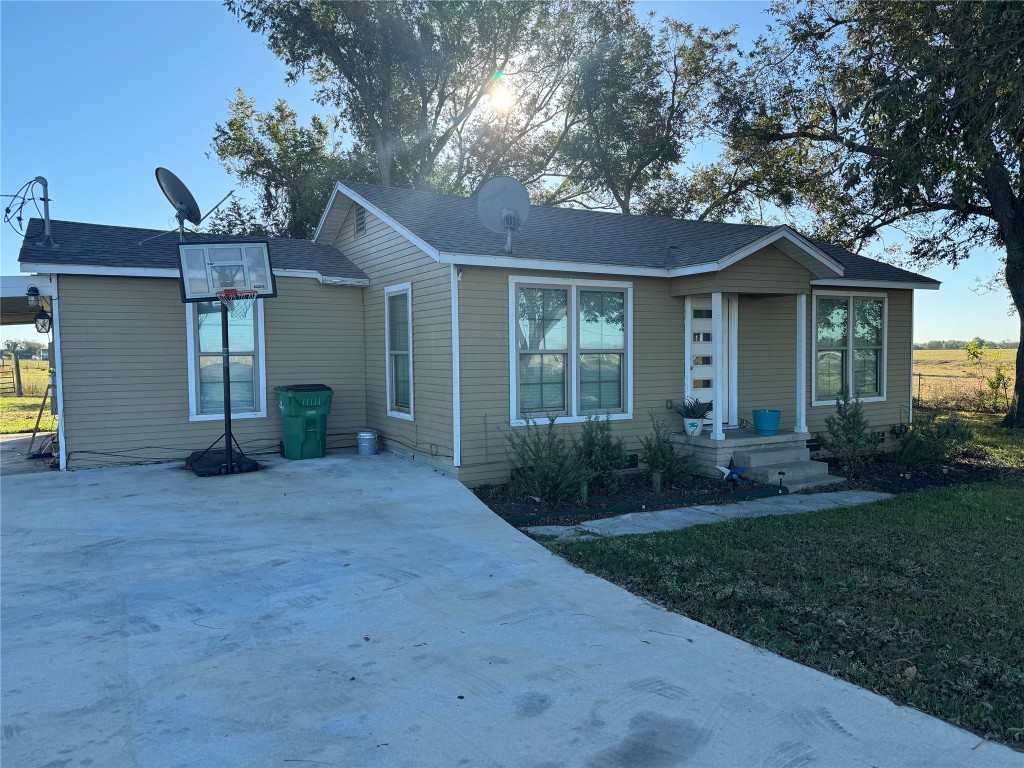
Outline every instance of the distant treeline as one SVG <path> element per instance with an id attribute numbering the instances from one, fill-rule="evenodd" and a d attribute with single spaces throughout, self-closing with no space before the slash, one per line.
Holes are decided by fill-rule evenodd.
<path id="1" fill-rule="evenodd" d="M 930 350 L 964 350 L 967 344 L 971 341 L 986 345 L 990 349 L 1017 349 L 1019 345 L 1019 341 L 1013 340 L 1006 340 L 999 342 L 984 339 L 980 337 L 975 337 L 969 341 L 959 340 L 935 340 L 913 344 L 913 349 Z"/>

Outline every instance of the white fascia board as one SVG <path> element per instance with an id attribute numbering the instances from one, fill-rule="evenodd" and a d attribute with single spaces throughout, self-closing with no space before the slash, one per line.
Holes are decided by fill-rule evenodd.
<path id="1" fill-rule="evenodd" d="M 453 264 L 463 266 L 480 266 L 530 270 L 634 276 L 666 277 L 670 276 L 668 270 L 661 268 L 633 267 L 595 264 L 580 262 L 567 262 L 531 259 L 522 259 L 511 256 L 498 257 L 485 255 L 439 252 L 438 259 L 441 263 Z"/>
<path id="2" fill-rule="evenodd" d="M 908 290 L 939 290 L 941 283 L 937 281 L 933 282 L 913 282 L 874 280 L 851 280 L 819 279 L 810 281 L 811 286 L 817 286 L 839 288 L 899 289 Z"/>
<path id="3" fill-rule="evenodd" d="M 667 271 L 670 278 L 710 273 L 719 271 L 719 265 L 715 263 L 700 264 L 674 268 Z"/>
<path id="4" fill-rule="evenodd" d="M 38 289 L 41 296 L 55 297 L 58 295 L 55 277 L 49 274 L 34 274 L 30 275 L 0 275 L 0 295 L 6 298 L 12 298 L 25 297 L 29 287 L 34 286 Z"/>
<path id="5" fill-rule="evenodd" d="M 338 194 L 340 185 L 336 184 L 330 195 L 329 199 L 321 216 L 313 236 L 312 239 L 313 242 L 319 242 L 319 238 L 328 216 L 331 211 L 336 195 Z"/>
<path id="6" fill-rule="evenodd" d="M 844 274 L 844 268 L 841 264 L 787 226 L 783 225 L 770 232 L 761 238 L 737 250 L 718 260 L 717 265 L 719 270 L 724 269 L 740 261 L 765 247 L 784 239 L 788 241 L 809 255 L 839 277 Z"/>
<path id="7" fill-rule="evenodd" d="M 167 278 L 180 279 L 180 271 L 176 269 L 129 267 L 114 267 L 94 265 L 65 265 L 32 263 L 23 266 L 31 266 L 33 270 L 55 274 L 124 277 Z M 292 270 L 274 268 L 274 276 L 315 279 L 324 284 L 341 285 L 366 286 L 370 282 L 366 279 L 345 278 L 326 276 L 315 270 Z"/>
<path id="8" fill-rule="evenodd" d="M 48 272 L 53 274 L 111 276 L 124 277 L 179 278 L 181 272 L 177 269 L 129 267 L 115 267 L 95 265 L 71 265 L 36 263 L 23 263 L 22 267 L 23 271 L 33 271 Z"/>
<path id="9" fill-rule="evenodd" d="M 335 191 L 339 191 L 351 200 L 364 208 L 389 226 L 430 257 L 436 261 L 440 261 L 438 250 L 429 244 L 393 218 L 358 194 L 338 182 Z"/>
<path id="10" fill-rule="evenodd" d="M 280 277 L 284 277 L 306 279 L 315 279 L 322 284 L 335 285 L 347 285 L 364 287 L 369 284 L 369 280 L 361 278 L 347 278 L 326 276 L 315 270 L 276 269 L 276 267 L 273 271 L 275 276 Z"/>

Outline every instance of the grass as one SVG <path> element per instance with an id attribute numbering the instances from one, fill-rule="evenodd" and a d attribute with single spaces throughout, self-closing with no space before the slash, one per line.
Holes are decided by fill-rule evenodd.
<path id="1" fill-rule="evenodd" d="M 1003 416 L 994 414 L 962 413 L 959 415 L 966 420 L 974 431 L 973 443 L 993 460 L 1008 467 L 1024 470 L 1024 430 L 1008 430 L 1000 426 Z"/>
<path id="2" fill-rule="evenodd" d="M 0 396 L 0 434 L 31 432 L 34 427 L 40 404 L 47 385 L 49 370 L 49 362 L 22 360 L 20 364 L 24 397 Z M 54 420 L 50 417 L 48 407 L 41 422 L 42 429 L 52 428 Z M 4 366 L 9 368 L 11 361 L 5 358 Z"/>
<path id="3" fill-rule="evenodd" d="M 658 534 L 546 543 L 551 549 L 577 565 L 680 613 L 800 662 L 848 680 L 992 738 L 1024 747 L 1024 528 L 1024 485 L 1007 482 L 922 491 L 871 505 L 805 515 L 746 519 Z"/>
<path id="4" fill-rule="evenodd" d="M 970 364 L 965 350 L 913 350 L 914 370 L 927 375 L 974 375 L 978 373 L 978 367 Z M 1011 376 L 1015 367 L 1016 349 L 990 349 L 986 354 L 980 368 L 991 376 L 991 370 L 997 364 L 1002 365 Z"/>
<path id="5" fill-rule="evenodd" d="M 1016 349 L 989 349 L 980 365 L 969 363 L 965 350 L 956 350 L 913 350 L 914 368 L 913 392 L 916 399 L 925 405 L 952 410 L 997 411 L 1006 408 L 1006 394 L 1011 394 L 1015 372 Z M 994 376 L 996 365 L 1002 366 L 1005 374 L 1009 377 L 1007 393 L 999 391 L 994 400 L 986 379 Z"/>

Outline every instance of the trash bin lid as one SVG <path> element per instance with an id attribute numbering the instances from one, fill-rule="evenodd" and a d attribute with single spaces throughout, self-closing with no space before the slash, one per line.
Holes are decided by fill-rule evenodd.
<path id="1" fill-rule="evenodd" d="M 329 387 L 322 384 L 293 384 L 295 385 L 278 386 L 274 388 L 277 391 L 309 392 L 314 391 L 334 391 Z"/>

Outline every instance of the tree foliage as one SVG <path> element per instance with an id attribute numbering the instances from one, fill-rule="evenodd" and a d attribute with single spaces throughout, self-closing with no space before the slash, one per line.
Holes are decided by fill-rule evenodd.
<path id="1" fill-rule="evenodd" d="M 743 87 L 730 91 L 721 101 L 731 126 L 730 152 L 741 153 L 763 148 L 766 177 L 789 171 L 793 180 L 777 185 L 773 198 L 783 206 L 802 204 L 811 212 L 816 235 L 858 250 L 891 227 L 899 227 L 909 243 L 909 260 L 916 265 L 958 264 L 980 245 L 1004 251 L 1006 282 L 1018 313 L 1024 308 L 1024 65 L 1020 42 L 1024 37 L 1024 5 L 1005 2 L 876 3 L 859 0 L 806 1 L 798 5 L 779 3 L 773 11 L 780 25 L 774 35 L 758 43 Z M 1024 379 L 1020 377 L 1006 423 L 1024 427 Z M 1024 367 L 1023 350 L 1017 364 Z"/>

